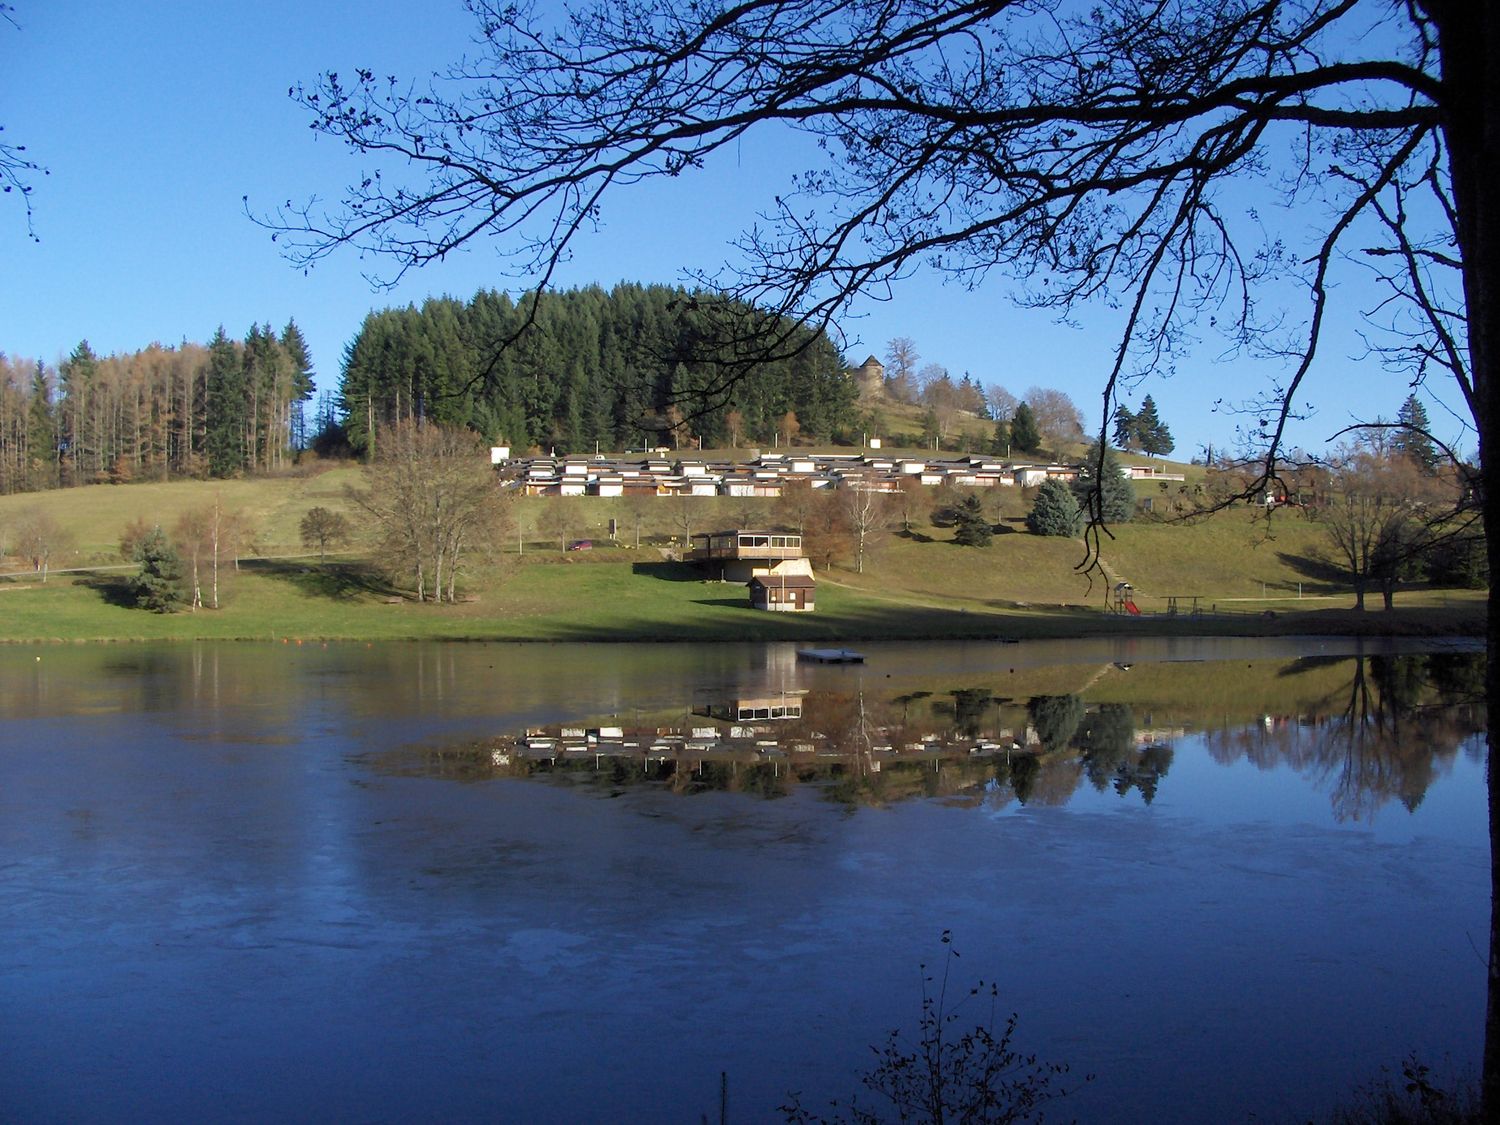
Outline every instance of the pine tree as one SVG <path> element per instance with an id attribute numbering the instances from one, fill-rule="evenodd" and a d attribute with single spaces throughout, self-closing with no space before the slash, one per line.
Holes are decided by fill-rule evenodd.
<path id="1" fill-rule="evenodd" d="M 970 493 L 959 502 L 955 509 L 955 517 L 956 529 L 954 542 L 963 546 L 986 547 L 990 545 L 993 533 L 992 526 L 984 513 L 980 499 L 976 494 Z"/>
<path id="2" fill-rule="evenodd" d="M 1094 495 L 1099 494 L 1098 512 L 1106 523 L 1113 524 L 1128 522 L 1133 515 L 1135 504 L 1134 487 L 1122 471 L 1114 451 L 1106 446 L 1103 451 L 1102 474 L 1097 484 L 1094 478 L 1100 467 L 1100 448 L 1097 441 L 1090 450 L 1072 487 L 1073 494 L 1082 513 L 1087 516 L 1094 511 Z"/>
<path id="3" fill-rule="evenodd" d="M 57 422 L 51 399 L 51 389 L 44 364 L 39 360 L 35 363 L 27 408 L 26 441 L 30 464 L 30 486 L 36 488 L 50 488 L 58 485 L 58 447 Z"/>
<path id="4" fill-rule="evenodd" d="M 206 381 L 206 398 L 205 449 L 210 474 L 222 478 L 241 471 L 247 466 L 246 427 L 246 401 L 244 371 L 237 345 L 227 337 L 221 324 L 209 345 L 209 365 Z"/>
<path id="5" fill-rule="evenodd" d="M 171 612 L 182 600 L 181 582 L 182 572 L 180 560 L 161 528 L 157 526 L 145 535 L 135 547 L 134 558 L 141 568 L 130 583 L 138 606 L 162 613 Z"/>
<path id="6" fill-rule="evenodd" d="M 300 450 L 306 447 L 309 440 L 306 427 L 305 404 L 311 400 L 315 388 L 312 361 L 304 336 L 294 320 L 289 320 L 280 337 L 280 343 L 291 365 L 292 373 L 290 416 L 290 438 L 293 449 Z"/>
<path id="7" fill-rule="evenodd" d="M 1137 441 L 1136 415 L 1131 412 L 1128 407 L 1122 403 L 1117 405 L 1114 416 L 1113 442 L 1115 446 L 1121 449 L 1130 449 Z"/>
<path id="8" fill-rule="evenodd" d="M 1011 448 L 1011 430 L 1009 421 L 1003 418 L 995 421 L 992 441 L 991 452 L 998 456 L 1008 456 Z"/>
<path id="9" fill-rule="evenodd" d="M 1011 421 L 1011 443 L 1015 450 L 1025 453 L 1034 453 L 1041 447 L 1041 436 L 1033 412 L 1026 402 L 1022 401 L 1017 407 Z"/>
<path id="10" fill-rule="evenodd" d="M 97 414 L 95 404 L 99 362 L 87 340 L 83 340 L 60 367 L 59 408 L 61 427 L 61 445 L 66 452 L 65 473 L 72 483 L 86 483 L 102 470 L 98 428 L 93 422 Z"/>
<path id="11" fill-rule="evenodd" d="M 1080 533 L 1083 523 L 1083 517 L 1073 493 L 1064 482 L 1050 477 L 1040 487 L 1032 508 L 1026 519 L 1028 529 L 1035 535 L 1073 537 Z"/>
<path id="12" fill-rule="evenodd" d="M 1391 444 L 1394 450 L 1407 458 L 1429 474 L 1435 470 L 1440 460 L 1436 447 L 1428 435 L 1430 423 L 1424 406 L 1414 393 L 1409 395 L 1398 412 L 1397 421 L 1399 428 L 1394 433 Z"/>
<path id="13" fill-rule="evenodd" d="M 1175 445 L 1167 426 L 1160 420 L 1156 406 L 1151 396 L 1147 395 L 1135 420 L 1137 438 L 1141 450 L 1149 455 L 1165 455 L 1171 452 Z"/>

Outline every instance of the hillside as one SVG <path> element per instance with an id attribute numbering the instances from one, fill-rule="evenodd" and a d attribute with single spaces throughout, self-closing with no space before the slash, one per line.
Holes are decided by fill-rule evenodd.
<path id="1" fill-rule="evenodd" d="M 1245 507 L 1189 524 L 1143 520 L 1116 528 L 1102 546 L 1108 573 L 1133 582 L 1143 617 L 1126 619 L 1105 611 L 1109 583 L 1078 571 L 1085 550 L 1078 540 L 1037 538 L 1021 530 L 1019 489 L 988 498 L 1001 529 L 988 549 L 954 545 L 950 528 L 921 519 L 910 536 L 884 535 L 858 574 L 847 563 L 819 571 L 818 613 L 801 616 L 751 612 L 741 587 L 702 580 L 690 567 L 669 561 L 672 540 L 683 535 L 679 502 L 544 498 L 514 501 L 518 533 L 464 576 L 462 604 L 440 607 L 407 603 L 371 563 L 368 545 L 356 543 L 321 567 L 299 542 L 298 522 L 314 505 L 349 511 L 344 491 L 361 473 L 346 465 L 318 473 L 266 479 L 101 486 L 0 497 L 0 536 L 27 511 L 41 506 L 72 535 L 73 548 L 51 562 L 55 572 L 45 584 L 11 554 L 0 586 L 0 639 L 397 638 L 830 640 L 887 638 L 1067 636 L 1110 631 L 1225 633 L 1297 632 L 1473 632 L 1482 625 L 1483 599 L 1477 592 L 1413 589 L 1398 594 L 1398 613 L 1352 614 L 1348 589 L 1316 577 L 1324 532 L 1315 522 L 1285 510 L 1271 519 Z M 240 570 L 223 573 L 224 609 L 153 615 L 130 605 L 123 586 L 132 568 L 118 558 L 118 536 L 133 518 L 170 526 L 184 510 L 211 503 L 216 495 L 226 508 L 246 513 L 257 527 L 255 550 Z M 776 523 L 775 501 L 717 497 L 691 501 L 695 530 Z M 590 538 L 590 551 L 564 552 L 555 533 L 565 526 L 567 538 Z M 1217 615 L 1191 617 L 1195 607 Z"/>

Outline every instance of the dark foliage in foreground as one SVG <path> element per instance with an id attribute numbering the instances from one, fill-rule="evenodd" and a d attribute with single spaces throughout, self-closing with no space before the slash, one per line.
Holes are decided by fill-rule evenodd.
<path id="1" fill-rule="evenodd" d="M 941 977 L 931 976 L 923 964 L 921 1013 L 917 1043 L 910 1043 L 898 1029 L 891 1032 L 883 1045 L 871 1048 L 878 1061 L 859 1080 L 871 1097 L 863 1104 L 857 1092 L 845 1102 L 831 1100 L 826 1114 L 807 1109 L 796 1092 L 780 1110 L 791 1125 L 877 1125 L 884 1122 L 983 1125 L 1042 1120 L 1041 1106 L 1068 1093 L 1059 1083 L 1069 1070 L 1067 1064 L 1050 1063 L 1014 1050 L 1012 1043 L 1018 1017 L 1013 1013 L 1002 1021 L 997 1016 L 998 991 L 994 983 L 979 981 L 955 1002 L 948 995 L 950 969 L 958 956 L 949 931 L 943 931 L 944 959 Z M 980 1020 L 969 1031 L 957 1033 L 969 1002 L 983 1003 L 989 1000 Z"/>

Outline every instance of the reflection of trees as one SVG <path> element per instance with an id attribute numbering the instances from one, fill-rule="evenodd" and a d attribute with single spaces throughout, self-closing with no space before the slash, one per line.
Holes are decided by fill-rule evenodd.
<path id="1" fill-rule="evenodd" d="M 1267 718 L 1261 726 L 1214 732 L 1206 736 L 1210 755 L 1223 765 L 1243 760 L 1263 769 L 1286 765 L 1328 787 L 1334 812 L 1339 819 L 1366 820 L 1393 798 L 1410 811 L 1419 806 L 1433 780 L 1448 768 L 1462 743 L 1480 730 L 1478 705 L 1482 698 L 1482 658 L 1463 654 L 1444 654 L 1439 657 L 1417 655 L 1350 657 L 1348 682 L 1312 714 L 1294 718 Z"/>
<path id="2" fill-rule="evenodd" d="M 1097 791 L 1111 786 L 1118 796 L 1126 797 L 1132 789 L 1137 790 L 1146 804 L 1153 802 L 1160 780 L 1167 774 L 1175 754 L 1170 746 L 1154 743 L 1138 749 L 1133 709 L 1126 704 L 1104 704 L 1087 716 L 1081 725 L 1075 740 L 1081 752 L 1085 775 Z"/>
<path id="3" fill-rule="evenodd" d="M 1084 715 L 1084 702 L 1076 695 L 1069 694 L 1060 696 L 1036 696 L 1029 701 L 1027 706 L 1033 728 L 1044 752 L 1050 753 L 1066 746 L 1073 737 Z"/>
<path id="4" fill-rule="evenodd" d="M 920 796 L 999 808 L 1012 800 L 1035 806 L 1063 805 L 1082 787 L 1151 804 L 1173 763 L 1171 707 L 1154 697 L 1088 706 L 1079 694 L 1038 694 L 1024 701 L 1001 697 L 986 687 L 908 691 L 888 698 L 853 686 L 845 690 L 798 693 L 800 713 L 793 719 L 726 723 L 719 738 L 687 735 L 704 723 L 700 716 L 657 717 L 662 724 L 636 737 L 636 746 L 656 745 L 675 728 L 679 745 L 698 747 L 679 756 L 587 754 L 537 762 L 515 754 L 494 765 L 489 742 L 465 755 L 434 751 L 426 768 L 447 777 L 546 776 L 611 792 L 644 783 L 686 795 L 725 790 L 775 798 L 814 785 L 830 800 L 849 805 L 885 805 Z M 1426 657 L 1308 658 L 1282 667 L 1269 697 L 1286 700 L 1296 714 L 1205 735 L 1210 755 L 1223 764 L 1245 760 L 1263 769 L 1290 767 L 1328 788 L 1339 818 L 1367 818 L 1392 797 L 1413 810 L 1456 751 L 1476 729 L 1477 700 L 1482 698 L 1482 673 L 1470 656 L 1444 654 Z M 1201 723 L 1200 710 L 1184 712 Z"/>
<path id="5" fill-rule="evenodd" d="M 955 732 L 967 737 L 981 737 L 986 731 L 986 720 L 997 697 L 987 688 L 954 689 L 951 704 L 939 703 L 934 706 L 935 714 L 950 714 Z"/>

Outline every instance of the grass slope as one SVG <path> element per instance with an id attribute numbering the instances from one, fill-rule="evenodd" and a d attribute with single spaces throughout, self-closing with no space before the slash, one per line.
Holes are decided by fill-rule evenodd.
<path id="1" fill-rule="evenodd" d="M 188 639 L 833 640 L 1079 636 L 1095 634 L 1473 633 L 1483 629 L 1483 598 L 1478 592 L 1403 591 L 1396 612 L 1351 613 L 1348 593 L 1315 576 L 1322 531 L 1312 522 L 1285 512 L 1268 525 L 1248 510 L 1235 510 L 1193 525 L 1141 522 L 1119 527 L 1103 549 L 1110 573 L 1133 581 L 1145 617 L 1127 618 L 1104 612 L 1107 583 L 1078 572 L 1082 543 L 1010 531 L 984 549 L 959 547 L 943 527 L 914 538 L 888 537 L 860 574 L 842 567 L 820 574 L 817 613 L 805 616 L 750 611 L 743 586 L 702 581 L 690 567 L 663 561 L 657 549 L 604 548 L 577 554 L 531 548 L 465 575 L 467 601 L 450 607 L 407 603 L 372 566 L 345 557 L 321 566 L 298 544 L 297 523 L 310 507 L 346 508 L 343 488 L 358 480 L 358 469 L 340 468 L 320 474 L 264 480 L 89 487 L 37 495 L 0 497 L 0 527 L 30 506 L 42 505 L 74 535 L 76 556 L 53 566 L 95 566 L 85 573 L 55 574 L 45 585 L 27 571 L 0 580 L 0 640 Z M 115 545 L 125 524 L 138 516 L 170 527 L 182 510 L 210 503 L 216 493 L 227 507 L 247 512 L 258 526 L 259 557 L 221 573 L 223 609 L 155 615 L 131 606 Z M 743 522 L 743 504 L 707 501 L 699 528 Z M 605 501 L 577 500 L 579 524 L 592 530 L 620 508 Z M 1200 607 L 1218 606 L 1216 616 L 1165 615 L 1169 595 L 1198 595 Z M 648 536 L 672 533 L 672 503 L 652 508 Z M 546 501 L 536 500 L 522 518 L 528 526 Z"/>

